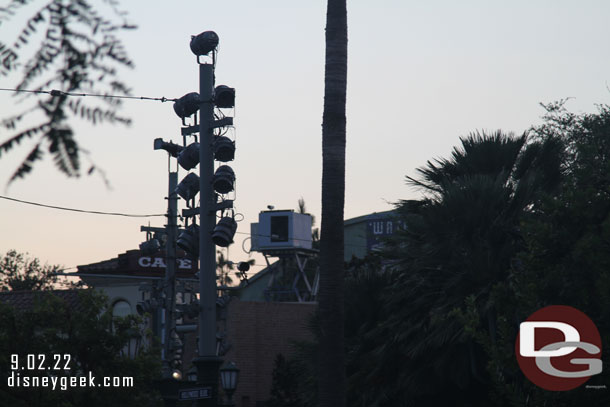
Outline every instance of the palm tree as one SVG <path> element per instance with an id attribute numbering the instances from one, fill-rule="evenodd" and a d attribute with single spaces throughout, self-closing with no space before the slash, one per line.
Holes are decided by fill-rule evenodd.
<path id="1" fill-rule="evenodd" d="M 494 133 L 475 133 L 461 140 L 461 148 L 455 148 L 450 158 L 437 160 L 418 170 L 419 178 L 407 178 L 409 183 L 423 189 L 425 197 L 418 201 L 401 201 L 397 208 L 407 227 L 388 243 L 385 257 L 392 260 L 394 269 L 401 273 L 387 296 L 385 318 L 373 334 L 388 339 L 374 351 L 379 368 L 372 365 L 367 376 L 372 380 L 379 377 L 395 377 L 392 387 L 382 384 L 387 400 L 409 393 L 411 402 L 425 400 L 428 404 L 475 405 L 487 396 L 489 377 L 486 371 L 486 358 L 484 350 L 468 330 L 474 326 L 484 331 L 492 348 L 499 333 L 496 308 L 502 305 L 499 301 L 503 285 L 507 284 L 516 254 L 524 248 L 519 223 L 538 207 L 540 192 L 553 189 L 559 182 L 562 145 L 554 138 L 530 141 L 526 134 L 516 137 L 498 131 Z M 439 394 L 439 386 L 447 390 Z M 455 392 L 462 395 L 462 404 Z"/>
<path id="2" fill-rule="evenodd" d="M 231 277 L 231 273 L 234 269 L 234 265 L 232 261 L 228 260 L 228 247 L 227 250 L 227 258 L 222 251 L 218 250 L 216 251 L 217 255 L 216 267 L 217 269 L 216 278 L 218 286 L 229 286 L 233 283 L 233 279 Z"/>
<path id="3" fill-rule="evenodd" d="M 327 7 L 326 34 L 325 87 L 322 133 L 323 171 L 322 176 L 322 209 L 320 255 L 320 286 L 317 311 L 320 327 L 320 342 L 318 382 L 319 407 L 345 407 L 344 317 L 343 290 L 344 266 L 343 262 L 344 252 L 343 221 L 345 178 L 346 106 L 347 60 L 347 21 L 346 0 L 328 0 Z"/>
<path id="4" fill-rule="evenodd" d="M 298 201 L 298 206 L 297 211 L 301 214 L 307 214 L 311 216 L 312 222 L 312 248 L 319 250 L 319 229 L 315 227 L 316 221 L 315 216 L 307 212 L 305 201 L 302 196 Z"/>

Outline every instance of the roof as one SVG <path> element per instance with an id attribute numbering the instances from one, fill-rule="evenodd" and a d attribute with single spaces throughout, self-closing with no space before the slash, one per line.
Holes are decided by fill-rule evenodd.
<path id="1" fill-rule="evenodd" d="M 0 292 L 0 302 L 4 303 L 20 310 L 29 309 L 33 306 L 35 300 L 45 295 L 52 295 L 65 301 L 69 308 L 77 310 L 81 309 L 81 302 L 78 294 L 84 289 L 71 289 L 69 290 L 49 290 L 33 291 L 29 290 L 9 291 L 4 291 Z"/>
<path id="2" fill-rule="evenodd" d="M 386 218 L 394 216 L 397 213 L 393 210 L 388 210 L 390 211 L 376 212 L 345 220 L 344 221 L 344 226 L 347 226 L 363 222 L 374 219 Z"/>
<path id="3" fill-rule="evenodd" d="M 139 250 L 129 250 L 114 258 L 90 264 L 77 266 L 77 275 L 97 274 L 139 276 L 163 276 L 165 273 L 165 265 L 166 255 L 164 251 L 159 251 L 150 255 L 144 254 Z M 176 276 L 182 278 L 192 278 L 197 271 L 197 262 L 187 258 L 185 253 L 181 250 L 177 250 L 177 254 L 178 266 L 176 272 Z"/>

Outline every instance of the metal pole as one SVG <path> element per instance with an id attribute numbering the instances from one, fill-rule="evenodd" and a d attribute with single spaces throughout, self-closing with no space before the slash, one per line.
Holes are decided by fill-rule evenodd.
<path id="1" fill-rule="evenodd" d="M 174 313 L 176 296 L 175 291 L 176 255 L 177 223 L 177 205 L 178 198 L 176 193 L 177 179 L 177 172 L 169 172 L 169 179 L 168 204 L 168 221 L 166 227 L 167 234 L 166 249 L 166 255 L 165 292 L 164 310 L 165 312 L 164 341 L 163 354 L 164 352 L 163 365 L 163 377 L 167 378 L 171 377 L 172 371 L 170 357 L 172 353 L 171 345 L 172 341 L 172 333 L 174 329 L 175 321 Z"/>
<path id="2" fill-rule="evenodd" d="M 177 179 L 177 172 L 169 172 L 168 193 L 168 204 L 167 223 L 165 229 L 167 238 L 166 245 L 166 267 L 162 293 L 164 294 L 162 311 L 164 319 L 163 323 L 162 378 L 157 382 L 161 392 L 166 407 L 176 406 L 178 398 L 178 382 L 172 378 L 172 370 L 170 358 L 172 354 L 171 343 L 172 336 L 171 336 L 175 323 L 174 313 L 175 305 L 176 242 L 177 232 L 177 214 L 178 198 L 176 193 Z"/>
<path id="3" fill-rule="evenodd" d="M 217 406 L 218 372 L 221 360 L 216 354 L 216 269 L 215 246 L 212 240 L 212 233 L 216 223 L 216 195 L 211 184 L 214 172 L 214 158 L 212 150 L 213 137 L 212 128 L 213 115 L 214 69 L 213 64 L 199 64 L 200 82 L 200 95 L 202 102 L 200 106 L 200 217 L 199 254 L 200 263 L 199 280 L 200 306 L 198 336 L 198 357 L 194 360 L 198 373 L 198 384 L 211 388 L 211 397 L 199 400 L 199 406 Z"/>

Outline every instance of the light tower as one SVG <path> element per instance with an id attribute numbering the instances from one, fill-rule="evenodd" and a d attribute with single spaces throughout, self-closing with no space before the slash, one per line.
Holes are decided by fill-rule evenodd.
<path id="1" fill-rule="evenodd" d="M 227 197 L 234 191 L 235 173 L 225 162 L 233 160 L 235 148 L 234 142 L 221 130 L 233 123 L 233 118 L 225 116 L 222 110 L 234 108 L 235 90 L 225 85 L 214 87 L 214 74 L 218 36 L 212 31 L 206 31 L 191 38 L 190 49 L 196 55 L 199 66 L 200 93 L 190 93 L 177 100 L 174 105 L 174 111 L 183 121 L 183 136 L 199 132 L 199 141 L 185 147 L 178 155 L 179 164 L 188 171 L 199 164 L 199 208 L 193 208 L 183 211 L 183 216 L 195 218 L 199 214 L 199 226 L 188 228 L 185 235 L 178 238 L 178 245 L 196 251 L 199 258 L 199 288 L 198 355 L 193 361 L 197 369 L 197 391 L 193 391 L 200 406 L 216 406 L 218 398 L 218 386 L 219 370 L 222 360 L 217 354 L 216 317 L 216 301 L 217 297 L 216 276 L 216 245 L 225 247 L 231 244 L 237 227 L 233 210 L 233 200 Z M 194 196 L 196 188 L 195 176 L 189 175 L 190 180 L 186 181 L 181 191 L 188 197 Z M 185 119 L 195 114 L 199 110 L 199 123 L 187 127 Z M 216 219 L 217 211 L 221 211 L 221 218 L 217 226 Z M 223 162 L 215 171 L 215 161 Z"/>

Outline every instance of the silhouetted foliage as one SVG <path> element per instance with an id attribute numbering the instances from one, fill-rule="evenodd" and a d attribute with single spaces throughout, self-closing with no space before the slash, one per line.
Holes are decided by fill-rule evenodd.
<path id="1" fill-rule="evenodd" d="M 226 259 L 223 252 L 217 249 L 217 262 L 216 260 L 217 269 L 216 276 L 217 284 L 221 286 L 228 286 L 232 284 L 233 280 L 231 276 L 231 272 L 235 269 L 233 262 Z"/>
<path id="2" fill-rule="evenodd" d="M 513 259 L 524 247 L 519 225 L 525 214 L 538 204 L 540 193 L 555 188 L 559 172 L 557 156 L 561 146 L 553 140 L 528 140 L 527 134 L 517 137 L 497 131 L 493 133 L 475 133 L 461 139 L 461 146 L 454 148 L 450 158 L 436 160 L 417 170 L 420 177 L 407 179 L 410 184 L 423 189 L 425 197 L 418 201 L 401 201 L 396 209 L 406 227 L 388 241 L 383 256 L 397 278 L 386 293 L 378 326 L 368 332 L 371 337 L 386 337 L 385 341 L 364 353 L 366 357 L 376 358 L 379 363 L 364 374 L 380 386 L 369 405 L 390 406 L 406 403 L 437 405 L 451 404 L 457 406 L 485 405 L 489 380 L 486 370 L 487 361 L 483 347 L 466 333 L 460 314 L 466 307 L 466 299 L 473 295 L 481 324 L 493 338 L 497 335 L 496 304 L 491 294 L 495 286 L 506 281 Z M 535 148 L 538 154 L 529 154 Z"/>
<path id="3" fill-rule="evenodd" d="M 314 215 L 308 213 L 307 210 L 304 198 L 302 196 L 298 201 L 298 206 L 297 211 L 301 214 L 307 214 L 311 216 L 312 220 L 312 248 L 318 250 L 319 250 L 319 228 L 315 228 L 316 220 Z"/>
<path id="4" fill-rule="evenodd" d="M 41 264 L 39 259 L 35 258 L 30 258 L 27 254 L 19 253 L 14 250 L 9 250 L 4 256 L 0 255 L 0 291 L 17 290 L 47 290 L 62 287 L 79 287 L 83 285 L 80 281 L 77 283 L 60 280 L 55 273 L 61 271 L 61 266 L 55 265 Z"/>
<path id="5" fill-rule="evenodd" d="M 94 125 L 101 123 L 118 123 L 128 125 L 131 120 L 118 114 L 120 100 L 107 98 L 93 99 L 102 103 L 90 104 L 81 98 L 68 96 L 63 92 L 84 92 L 103 95 L 115 94 L 128 95 L 130 91 L 126 85 L 118 79 L 117 67 L 134 67 L 116 33 L 122 30 L 136 28 L 125 21 L 125 13 L 118 10 L 116 0 L 104 0 L 111 17 L 103 16 L 98 3 L 93 4 L 86 0 L 53 0 L 47 2 L 25 21 L 22 29 L 10 41 L 10 35 L 4 31 L 0 41 L 0 75 L 5 76 L 19 72 L 22 76 L 15 89 L 41 91 L 54 90 L 51 94 L 37 93 L 15 93 L 18 102 L 29 101 L 29 106 L 20 113 L 3 119 L 0 123 L 0 129 L 12 133 L 0 146 L 0 156 L 26 140 L 32 140 L 32 147 L 26 158 L 9 179 L 9 183 L 28 174 L 36 162 L 42 159 L 45 153 L 49 153 L 60 171 L 71 178 L 81 174 L 81 154 L 86 152 L 79 147 L 74 131 L 69 122 L 70 117 L 83 119 Z M 34 1 L 12 0 L 6 7 L 0 8 L 0 30 L 10 20 L 20 18 L 19 9 Z M 103 172 L 91 164 L 87 170 L 88 175 L 96 171 L 103 176 Z M 34 111 L 42 114 L 33 115 Z"/>
<path id="6" fill-rule="evenodd" d="M 236 263 L 226 258 L 224 252 L 220 250 L 217 250 L 217 257 L 216 264 L 217 268 L 216 277 L 217 284 L 220 286 L 231 286 L 233 283 L 233 279 L 230 274 L 232 273 L 241 280 L 243 279 L 247 280 L 247 272 L 236 271 L 238 263 Z M 255 264 L 255 259 L 250 259 L 245 262 L 251 266 Z M 228 258 L 228 247 L 226 251 Z"/>
<path id="7" fill-rule="evenodd" d="M 305 407 L 301 394 L 301 381 L 303 378 L 300 373 L 300 368 L 296 366 L 297 362 L 293 359 L 287 360 L 282 354 L 278 354 L 274 362 L 274 369 L 272 375 L 272 379 L 271 396 L 269 400 L 265 405 L 268 407 Z"/>
<path id="8" fill-rule="evenodd" d="M 558 137 L 565 146 L 562 181 L 559 188 L 543 198 L 536 210 L 529 213 L 522 224 L 522 234 L 526 248 L 513 264 L 507 283 L 497 287 L 492 294 L 496 299 L 499 331 L 496 341 L 492 342 L 484 327 L 476 324 L 477 314 L 472 306 L 470 317 L 466 319 L 466 326 L 486 349 L 489 360 L 488 364 L 497 406 L 523 406 L 527 399 L 528 406 L 539 407 L 551 405 L 561 407 L 580 405 L 607 405 L 610 401 L 607 390 L 592 389 L 582 386 L 568 392 L 551 392 L 543 390 L 524 379 L 514 359 L 514 343 L 519 323 L 537 310 L 548 305 L 570 305 L 587 314 L 595 323 L 601 335 L 603 350 L 610 346 L 610 255 L 608 249 L 610 233 L 610 107 L 600 105 L 598 113 L 574 114 L 564 109 L 564 101 L 545 105 L 547 111 L 544 124 L 533 129 L 538 138 Z M 604 364 L 602 374 L 591 377 L 587 385 L 605 386 L 610 378 L 609 365 L 603 356 Z"/>
<path id="9" fill-rule="evenodd" d="M 378 396 L 377 391 L 383 391 L 383 384 L 389 382 L 388 378 L 380 376 L 372 378 L 367 375 L 380 361 L 376 356 L 367 353 L 385 342 L 386 336 L 378 336 L 375 329 L 382 318 L 384 294 L 393 284 L 395 277 L 383 266 L 381 257 L 369 256 L 364 259 L 353 258 L 346 266 L 345 291 L 345 341 L 346 345 L 347 405 L 354 406 L 371 406 Z M 290 371 L 298 378 L 296 390 L 304 407 L 317 407 L 319 342 L 320 328 L 318 317 L 315 313 L 307 325 L 314 336 L 314 341 L 300 341 L 293 343 L 294 352 L 286 362 L 290 367 Z"/>
<path id="10" fill-rule="evenodd" d="M 160 373 L 160 363 L 156 347 L 146 349 L 140 345 L 147 336 L 143 330 L 140 318 L 134 315 L 123 318 L 113 317 L 104 296 L 93 290 L 78 290 L 78 302 L 70 303 L 49 291 L 33 292 L 28 305 L 16 309 L 0 301 L 0 399 L 4 404 L 17 407 L 72 406 L 147 405 L 159 405 L 160 399 L 153 386 L 153 381 Z M 60 381 L 72 377 L 88 377 L 89 371 L 95 377 L 95 384 L 103 384 L 103 377 L 133 377 L 133 387 L 67 387 L 62 390 L 59 386 L 54 390 L 50 387 L 29 387 L 8 385 L 8 377 L 21 377 L 48 376 L 50 371 Z M 135 343 L 135 354 L 125 355 L 124 348 L 129 342 Z M 28 355 L 35 357 L 36 365 L 35 369 L 19 369 L 28 366 Z M 62 359 L 58 370 L 48 370 L 54 367 L 58 357 Z M 44 355 L 43 370 L 37 370 L 42 359 L 39 355 Z M 15 360 L 13 355 L 17 355 L 18 368 L 14 369 Z M 68 370 L 63 368 L 69 359 Z"/>
<path id="11" fill-rule="evenodd" d="M 561 102 L 546 105 L 545 124 L 532 128 L 526 135 L 516 137 L 502 133 L 477 133 L 465 138 L 448 159 L 439 159 L 418 170 L 418 178 L 408 178 L 408 182 L 423 189 L 425 198 L 401 202 L 397 205 L 398 219 L 406 225 L 385 242 L 385 249 L 377 255 L 350 263 L 345 283 L 345 320 L 348 404 L 370 407 L 417 406 L 466 406 L 529 407 L 591 405 L 607 405 L 610 401 L 607 390 L 583 386 L 568 392 L 548 392 L 526 380 L 515 359 L 515 342 L 520 323 L 537 310 L 548 305 L 567 304 L 584 312 L 596 323 L 602 338 L 602 350 L 610 347 L 610 127 L 610 107 L 601 105 L 595 114 L 576 114 L 568 112 Z M 299 347 L 299 360 L 315 360 L 319 347 L 316 342 Z M 610 366 L 603 358 L 604 372 L 591 378 L 588 384 L 604 387 L 610 378 Z M 299 376 L 317 381 L 317 371 L 303 368 Z M 315 323 L 312 330 L 318 339 L 320 327 Z"/>

